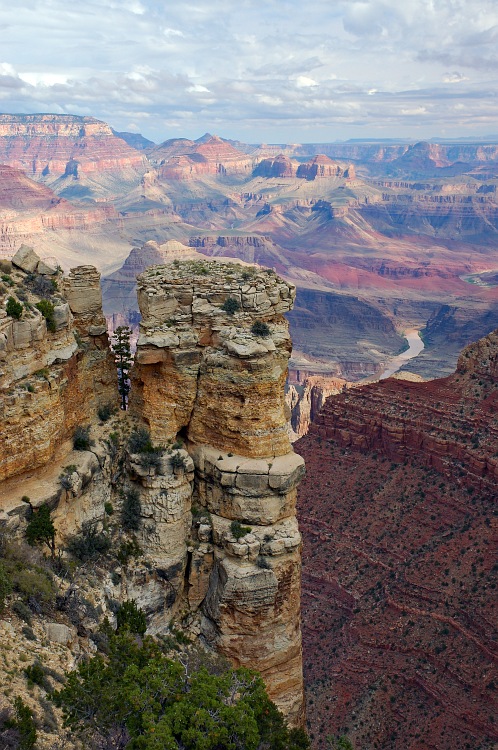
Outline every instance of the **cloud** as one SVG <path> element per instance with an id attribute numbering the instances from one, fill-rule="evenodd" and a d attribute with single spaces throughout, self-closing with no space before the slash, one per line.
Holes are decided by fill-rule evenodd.
<path id="1" fill-rule="evenodd" d="M 379 134 L 431 137 L 442 127 L 459 135 L 490 127 L 497 117 L 498 9 L 493 0 L 397 0 L 310 0 L 305 4 L 297 0 L 277 0 L 264 4 L 250 0 L 235 4 L 229 0 L 199 0 L 165 5 L 154 0 L 88 0 L 83 4 L 69 4 L 60 0 L 27 0 L 18 6 L 0 8 L 3 62 L 0 66 L 0 94 L 2 111 L 46 111 L 94 114 L 120 130 L 143 125 L 145 135 L 159 141 L 177 135 L 196 137 L 205 130 L 247 140 L 299 140 L 326 132 L 329 138 Z"/>
<path id="2" fill-rule="evenodd" d="M 450 73 L 445 73 L 442 78 L 443 83 L 460 83 L 464 81 L 469 80 L 469 78 L 456 71 Z"/>

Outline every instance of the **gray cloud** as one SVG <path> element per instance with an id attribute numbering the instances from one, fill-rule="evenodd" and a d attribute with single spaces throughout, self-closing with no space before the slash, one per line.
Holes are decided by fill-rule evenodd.
<path id="1" fill-rule="evenodd" d="M 177 136 L 196 137 L 206 130 L 251 141 L 317 140 L 366 136 L 414 136 L 482 134 L 496 130 L 498 8 L 494 0 L 367 0 L 310 0 L 305 4 L 296 0 L 272 0 L 264 5 L 254 0 L 197 0 L 166 5 L 158 0 L 92 0 L 77 5 L 55 0 L 29 0 L 16 7 L 0 9 L 1 48 L 0 53 L 0 106 L 3 111 L 47 111 L 90 114 L 106 120 L 117 129 L 135 129 L 156 140 Z"/>

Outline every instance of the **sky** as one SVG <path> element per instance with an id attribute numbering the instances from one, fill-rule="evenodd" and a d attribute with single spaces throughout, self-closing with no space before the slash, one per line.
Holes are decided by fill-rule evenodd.
<path id="1" fill-rule="evenodd" d="M 93 116 L 108 122 L 115 130 L 139 132 L 157 143 L 173 137 L 197 138 L 206 132 L 251 143 L 323 142 L 353 138 L 386 138 L 477 137 L 498 133 L 498 0 L 229 0 L 80 0 L 21 0 L 17 3 L 0 0 L 0 111 L 6 113 L 50 112 Z"/>

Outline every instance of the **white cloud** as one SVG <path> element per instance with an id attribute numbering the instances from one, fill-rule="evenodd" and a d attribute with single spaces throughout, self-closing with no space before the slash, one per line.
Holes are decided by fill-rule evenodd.
<path id="1" fill-rule="evenodd" d="M 295 80 L 296 86 L 299 88 L 306 88 L 319 86 L 318 85 L 317 81 L 307 76 L 299 75 Z"/>
<path id="2" fill-rule="evenodd" d="M 150 0 L 88 0 L 83 4 L 69 4 L 62 0 L 28 0 L 17 7 L 0 7 L 3 61 L 0 65 L 0 93 L 3 111 L 54 111 L 94 114 L 122 131 L 131 123 L 144 123 L 144 134 L 159 141 L 177 134 L 195 137 L 206 130 L 230 137 L 256 140 L 301 140 L 328 129 L 328 139 L 373 134 L 408 135 L 425 127 L 424 137 L 436 135 L 444 123 L 447 132 L 462 134 L 489 127 L 498 116 L 498 83 L 496 79 L 498 28 L 498 7 L 495 0 L 362 0 L 289 0 L 264 4 L 251 0 L 235 4 L 229 0 L 198 0 L 193 4 L 165 4 Z"/>
<path id="3" fill-rule="evenodd" d="M 458 72 L 455 71 L 451 73 L 445 73 L 441 80 L 445 83 L 460 83 L 470 79 L 466 76 L 465 76 Z"/>

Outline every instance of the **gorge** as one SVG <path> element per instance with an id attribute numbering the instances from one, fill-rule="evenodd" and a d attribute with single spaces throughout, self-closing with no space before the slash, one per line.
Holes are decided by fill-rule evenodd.
<path id="1" fill-rule="evenodd" d="M 94 118 L 59 115 L 0 117 L 0 316 L 0 540 L 23 540 L 30 513 L 47 506 L 57 531 L 57 550 L 103 538 L 109 549 L 85 566 L 65 552 L 60 559 L 72 572 L 57 583 L 60 608 L 31 618 L 36 641 L 25 637 L 14 591 L 0 625 L 0 645 L 6 653 L 14 640 L 16 659 L 1 672 L 10 690 L 35 705 L 25 683 L 21 652 L 62 672 L 94 653 L 104 616 L 114 623 L 118 604 L 133 599 L 146 614 L 149 633 L 174 639 L 178 633 L 236 665 L 259 669 L 274 700 L 293 726 L 307 723 L 315 750 L 344 733 L 358 750 L 478 750 L 491 750 L 498 740 L 493 718 L 496 677 L 493 538 L 497 478 L 496 364 L 498 313 L 497 256 L 496 146 L 463 144 L 243 144 L 207 134 L 198 140 L 170 139 L 158 145 L 119 135 Z M 136 354 L 128 412 L 117 411 L 116 370 L 106 331 L 130 324 Z M 122 518 L 128 503 L 140 506 L 136 528 L 124 528 Z M 73 450 L 78 427 L 86 436 L 83 450 Z M 65 642 L 52 641 L 55 632 L 64 632 Z"/>

